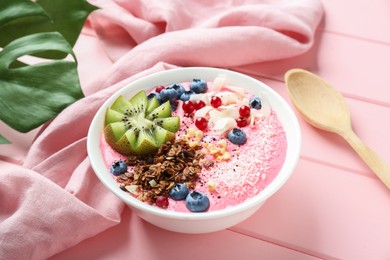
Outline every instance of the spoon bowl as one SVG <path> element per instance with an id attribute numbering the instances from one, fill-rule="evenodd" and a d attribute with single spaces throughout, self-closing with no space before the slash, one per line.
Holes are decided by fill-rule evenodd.
<path id="1" fill-rule="evenodd" d="M 352 129 L 350 111 L 341 93 L 328 83 L 319 77 L 308 71 L 301 69 L 291 69 L 285 73 L 285 80 L 290 98 L 296 108 L 307 122 L 317 128 L 327 131 L 339 134 L 347 141 L 363 160 L 390 190 L 390 166 L 387 164 L 356 135 Z"/>
<path id="2" fill-rule="evenodd" d="M 288 82 L 288 92 L 295 106 L 305 119 L 308 122 L 314 126 L 323 130 L 338 133 L 342 132 L 351 128 L 351 121 L 349 109 L 342 95 L 338 92 L 329 84 L 317 76 L 309 72 L 299 69 L 295 69 L 287 72 L 286 77 L 286 82 Z"/>

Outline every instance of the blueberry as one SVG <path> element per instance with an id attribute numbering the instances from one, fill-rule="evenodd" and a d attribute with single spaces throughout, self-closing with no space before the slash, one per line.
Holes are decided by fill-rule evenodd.
<path id="1" fill-rule="evenodd" d="M 114 175 L 117 176 L 126 172 L 127 172 L 127 165 L 125 161 L 121 160 L 117 160 L 112 164 L 110 168 L 110 172 Z"/>
<path id="2" fill-rule="evenodd" d="M 174 84 L 172 85 L 167 88 L 172 88 L 177 91 L 178 95 L 176 96 L 180 97 L 185 91 L 184 87 L 180 84 Z"/>
<path id="3" fill-rule="evenodd" d="M 162 103 L 166 102 L 168 99 L 172 104 L 172 102 L 177 100 L 178 98 L 178 93 L 175 89 L 171 88 L 166 88 L 160 92 L 160 95 Z"/>
<path id="4" fill-rule="evenodd" d="M 254 98 L 250 99 L 249 104 L 250 107 L 258 110 L 262 108 L 261 101 L 262 100 L 258 97 L 252 97 Z"/>
<path id="5" fill-rule="evenodd" d="M 209 198 L 204 194 L 200 192 L 194 191 L 193 191 L 187 195 L 185 200 L 185 204 L 188 209 L 192 212 L 202 212 L 206 211 L 209 207 L 210 203 Z"/>
<path id="6" fill-rule="evenodd" d="M 155 92 L 151 92 L 153 93 L 148 94 L 147 99 L 148 97 L 148 101 L 149 101 L 154 97 L 156 97 L 160 104 L 162 104 L 161 96 L 160 93 Z"/>
<path id="7" fill-rule="evenodd" d="M 185 101 L 191 100 L 190 99 L 191 95 L 195 94 L 194 92 L 190 90 L 191 91 L 186 91 L 180 96 L 180 100 L 184 102 Z"/>
<path id="8" fill-rule="evenodd" d="M 170 103 L 171 109 L 171 111 L 176 111 L 176 110 L 178 106 L 178 102 L 176 101 L 172 102 Z"/>
<path id="9" fill-rule="evenodd" d="M 171 189 L 169 193 L 169 196 L 174 200 L 184 200 L 188 194 L 189 193 L 189 189 L 186 184 L 180 183 L 175 183 L 173 187 Z"/>
<path id="10" fill-rule="evenodd" d="M 204 80 L 198 79 L 193 79 L 193 80 L 190 85 L 190 90 L 198 94 L 201 93 L 203 93 L 207 91 L 207 84 Z"/>
<path id="11" fill-rule="evenodd" d="M 228 137 L 229 141 L 233 143 L 234 144 L 241 145 L 245 143 L 247 139 L 244 131 L 238 128 L 234 128 L 228 133 Z"/>

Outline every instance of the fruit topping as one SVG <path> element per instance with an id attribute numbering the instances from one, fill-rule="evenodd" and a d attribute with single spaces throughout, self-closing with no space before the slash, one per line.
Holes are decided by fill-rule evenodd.
<path id="1" fill-rule="evenodd" d="M 179 99 L 182 101 L 186 101 L 190 100 L 191 96 L 196 93 L 192 92 L 194 91 L 188 90 L 190 91 L 186 91 L 180 95 Z"/>
<path id="2" fill-rule="evenodd" d="M 173 88 L 164 88 L 160 93 L 161 98 L 162 102 L 165 102 L 169 100 L 171 102 L 173 102 L 177 100 L 179 95 L 177 91 Z"/>
<path id="3" fill-rule="evenodd" d="M 237 126 L 240 127 L 244 127 L 248 125 L 248 119 L 243 117 L 238 117 L 240 118 L 236 119 Z"/>
<path id="4" fill-rule="evenodd" d="M 165 102 L 151 111 L 150 113 L 146 113 L 145 115 L 146 119 L 150 120 L 154 120 L 157 118 L 161 118 L 170 117 L 171 115 L 171 105 L 169 101 L 167 101 Z"/>
<path id="5" fill-rule="evenodd" d="M 198 94 L 201 93 L 203 93 L 207 91 L 208 87 L 207 88 L 207 84 L 204 80 L 198 79 L 193 79 L 193 80 L 190 85 L 190 90 Z"/>
<path id="6" fill-rule="evenodd" d="M 173 187 L 171 189 L 169 193 L 169 195 L 172 199 L 177 201 L 182 200 L 184 200 L 189 193 L 189 189 L 187 185 L 183 183 L 175 183 Z"/>
<path id="7" fill-rule="evenodd" d="M 161 195 L 157 197 L 155 202 L 157 206 L 164 209 L 168 207 L 169 206 L 169 202 L 167 197 L 162 195 Z"/>
<path id="8" fill-rule="evenodd" d="M 176 111 L 178 104 L 179 104 L 177 100 L 175 101 L 174 101 L 170 103 L 171 109 L 171 111 Z"/>
<path id="9" fill-rule="evenodd" d="M 125 161 L 121 160 L 117 160 L 112 164 L 110 168 L 110 172 L 114 175 L 117 176 L 126 172 L 127 172 L 127 165 Z"/>
<path id="10" fill-rule="evenodd" d="M 258 97 L 254 97 L 250 99 L 249 104 L 250 107 L 258 110 L 262 108 L 261 99 Z"/>
<path id="11" fill-rule="evenodd" d="M 177 98 L 181 98 L 180 97 L 185 91 L 184 87 L 180 84 L 174 84 L 170 86 L 169 85 L 168 89 L 172 89 L 171 88 L 175 90 L 176 90 L 177 94 Z"/>
<path id="12" fill-rule="evenodd" d="M 241 117 L 245 117 L 244 118 L 249 116 L 251 112 L 250 108 L 248 106 L 244 105 L 239 108 L 239 113 Z"/>
<path id="13" fill-rule="evenodd" d="M 208 124 L 207 120 L 203 117 L 198 117 L 200 118 L 196 118 L 195 122 L 195 126 L 200 130 L 202 130 L 202 131 L 207 129 Z"/>
<path id="14" fill-rule="evenodd" d="M 164 88 L 165 90 L 165 86 L 161 85 L 161 86 L 156 87 L 155 92 L 160 93 Z"/>
<path id="15" fill-rule="evenodd" d="M 154 99 L 155 96 L 158 101 L 160 105 L 162 102 L 160 94 L 157 92 L 153 92 L 147 95 L 148 102 L 149 101 L 150 101 Z"/>
<path id="16" fill-rule="evenodd" d="M 187 196 L 185 200 L 185 204 L 188 209 L 192 212 L 202 212 L 206 211 L 209 207 L 210 206 L 210 202 L 208 196 L 203 193 L 195 191 L 191 191 Z"/>
<path id="17" fill-rule="evenodd" d="M 206 104 L 203 100 L 199 100 L 194 103 L 195 110 L 198 110 L 206 106 Z"/>
<path id="18" fill-rule="evenodd" d="M 190 114 L 195 110 L 195 106 L 194 106 L 193 102 L 188 100 L 189 101 L 185 101 L 182 105 L 182 108 L 185 113 Z"/>
<path id="19" fill-rule="evenodd" d="M 244 144 L 246 141 L 247 140 L 246 135 L 244 131 L 238 128 L 235 128 L 230 131 L 229 131 L 228 135 L 228 139 L 231 143 L 235 144 L 240 145 Z"/>
<path id="20" fill-rule="evenodd" d="M 155 153 L 162 144 L 175 138 L 175 132 L 179 129 L 180 123 L 180 117 L 171 117 L 171 109 L 170 102 L 168 101 L 160 105 L 156 96 L 152 97 L 149 102 L 145 91 L 140 91 L 128 101 L 123 95 L 118 97 L 107 111 L 105 121 L 104 135 L 107 142 L 113 149 L 124 155 L 146 155 Z"/>
<path id="21" fill-rule="evenodd" d="M 222 100 L 221 98 L 217 96 L 213 96 L 210 101 L 211 106 L 214 106 L 212 107 L 217 108 L 221 106 L 222 104 Z"/>
<path id="22" fill-rule="evenodd" d="M 176 116 L 172 117 L 158 118 L 157 117 L 154 121 L 155 124 L 163 128 L 164 129 L 173 133 L 177 132 L 179 130 L 180 122 L 180 118 Z"/>
<path id="23" fill-rule="evenodd" d="M 149 102 L 147 106 L 146 113 L 147 114 L 149 114 L 161 104 L 161 99 L 159 94 L 158 93 L 154 93 L 152 94 L 156 94 L 156 95 L 150 98 L 149 97 L 148 95 L 148 100 Z"/>

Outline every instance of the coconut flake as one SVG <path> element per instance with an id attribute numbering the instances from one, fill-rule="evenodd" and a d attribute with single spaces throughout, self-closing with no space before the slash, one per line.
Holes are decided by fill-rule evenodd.
<path id="1" fill-rule="evenodd" d="M 239 116 L 239 111 L 236 106 L 230 106 L 232 107 L 228 107 L 225 109 L 221 110 L 222 116 L 225 117 L 229 117 L 235 119 L 239 118 L 240 114 Z"/>
<path id="2" fill-rule="evenodd" d="M 222 118 L 224 118 L 223 113 L 220 111 L 216 109 L 213 109 L 209 111 L 209 122 L 213 123 L 213 124 L 218 120 Z"/>
<path id="3" fill-rule="evenodd" d="M 236 121 L 232 118 L 228 118 L 230 117 L 226 118 L 221 118 L 216 121 L 214 127 L 212 128 L 220 134 L 227 132 L 227 131 L 232 129 L 236 127 L 237 125 Z"/>
<path id="4" fill-rule="evenodd" d="M 245 90 L 243 88 L 234 86 L 226 85 L 225 84 L 225 88 L 241 96 L 241 97 L 245 96 Z"/>
<path id="5" fill-rule="evenodd" d="M 214 109 L 212 106 L 206 106 L 196 111 L 194 115 L 196 117 L 194 118 L 202 117 L 206 117 L 206 116 L 210 111 Z"/>
<path id="6" fill-rule="evenodd" d="M 218 93 L 217 92 L 216 96 L 220 97 L 223 105 L 236 104 L 237 100 L 240 100 L 241 98 L 242 97 L 232 92 L 223 91 Z"/>
<path id="7" fill-rule="evenodd" d="M 268 97 L 266 93 L 264 92 L 262 92 L 260 97 L 261 99 L 261 104 L 262 106 L 260 110 L 262 114 L 266 117 L 270 115 L 271 111 L 271 107 L 270 106 Z"/>
<path id="8" fill-rule="evenodd" d="M 209 105 L 210 101 L 209 103 L 209 99 L 207 95 L 208 94 L 202 93 L 198 94 L 194 94 L 190 96 L 190 101 L 195 102 L 202 100 L 207 105 Z"/>
<path id="9" fill-rule="evenodd" d="M 231 118 L 236 119 L 240 116 L 238 111 L 235 105 L 231 105 L 227 106 L 222 106 L 217 109 L 213 109 L 208 112 L 209 114 L 209 121 L 214 124 L 214 123 L 220 119 L 225 118 Z"/>
<path id="10" fill-rule="evenodd" d="M 226 82 L 226 77 L 224 75 L 220 75 L 216 77 L 213 82 L 210 89 L 216 92 L 219 92 L 224 86 Z"/>
<path id="11" fill-rule="evenodd" d="M 252 107 L 250 115 L 250 123 L 248 124 L 253 125 L 256 123 L 256 119 L 261 119 L 266 117 L 263 113 L 262 109 L 258 110 L 259 109 L 253 109 Z"/>

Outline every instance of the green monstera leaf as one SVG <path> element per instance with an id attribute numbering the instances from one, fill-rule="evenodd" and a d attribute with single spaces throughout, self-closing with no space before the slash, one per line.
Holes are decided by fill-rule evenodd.
<path id="1" fill-rule="evenodd" d="M 88 15 L 97 8 L 84 0 L 39 0 L 35 1 L 27 0 L 0 0 L 0 112 L 0 119 L 15 130 L 25 133 L 39 126 L 55 116 L 65 108 L 84 96 L 82 92 L 78 76 L 76 58 L 72 48 L 75 43 Z M 19 60 L 26 55 L 46 58 L 38 63 L 26 64 Z M 0 144 L 9 143 L 6 138 L 0 135 Z M 73 60 L 62 60 L 69 55 L 73 57 Z"/>
<path id="2" fill-rule="evenodd" d="M 0 46 L 5 46 L 15 39 L 35 33 L 44 32 L 59 32 L 73 47 L 89 14 L 97 8 L 84 0 L 37 0 L 35 3 L 30 0 L 0 0 Z M 34 55 L 46 58 L 62 58 L 66 56 L 62 53 L 54 52 L 46 52 Z"/>
<path id="3" fill-rule="evenodd" d="M 57 32 L 51 33 L 42 33 L 29 35 L 16 40 L 7 45 L 0 53 L 0 112 L 1 110 L 0 119 L 13 128 L 21 132 L 27 132 L 37 127 L 57 114 L 64 108 L 83 96 L 79 82 L 76 63 L 64 60 L 59 60 L 48 62 L 44 62 L 33 65 L 10 69 L 9 66 L 19 57 L 47 50 L 52 50 L 61 51 L 74 56 L 72 49 L 68 42 Z"/>

